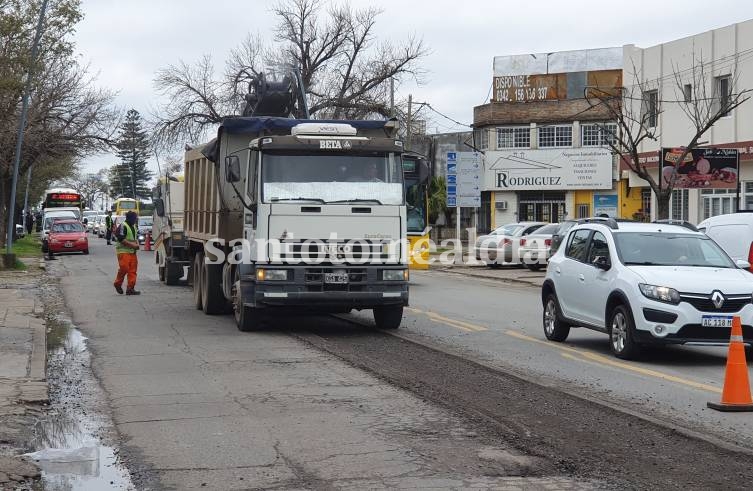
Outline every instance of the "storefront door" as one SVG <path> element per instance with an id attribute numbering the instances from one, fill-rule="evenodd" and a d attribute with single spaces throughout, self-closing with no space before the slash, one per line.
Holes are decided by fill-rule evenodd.
<path id="1" fill-rule="evenodd" d="M 519 192 L 518 221 L 558 222 L 564 219 L 566 210 L 565 203 L 565 192 L 528 192 Z"/>

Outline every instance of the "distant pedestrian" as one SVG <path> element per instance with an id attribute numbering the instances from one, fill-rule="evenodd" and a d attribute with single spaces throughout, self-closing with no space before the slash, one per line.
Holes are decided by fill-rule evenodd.
<path id="1" fill-rule="evenodd" d="M 113 226 L 112 211 L 108 209 L 105 219 L 105 236 L 107 243 L 107 245 L 111 245 L 112 231 Z"/>
<path id="2" fill-rule="evenodd" d="M 139 249 L 139 245 L 137 233 L 138 219 L 138 215 L 134 212 L 130 211 L 125 215 L 125 220 L 118 229 L 116 235 L 116 250 L 119 268 L 117 274 L 114 284 L 115 289 L 119 294 L 123 293 L 122 285 L 127 275 L 127 288 L 125 292 L 126 295 L 138 295 L 141 293 L 135 290 L 138 263 L 137 258 L 137 253 Z"/>

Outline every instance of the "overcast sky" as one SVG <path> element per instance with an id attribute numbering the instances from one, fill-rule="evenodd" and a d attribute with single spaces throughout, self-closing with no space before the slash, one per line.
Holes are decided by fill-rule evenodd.
<path id="1" fill-rule="evenodd" d="M 646 47 L 753 18 L 753 3 L 749 0 L 637 0 L 617 2 L 592 2 L 569 0 L 508 1 L 504 0 L 350 0 L 356 7 L 381 6 L 383 13 L 377 20 L 376 36 L 396 42 L 414 35 L 422 38 L 430 52 L 422 64 L 428 73 L 422 86 L 407 82 L 399 89 L 402 97 L 412 92 L 415 101 L 426 102 L 453 119 L 469 125 L 472 121 L 472 108 L 488 100 L 494 56 L 628 45 Z M 124 108 L 134 108 L 145 116 L 160 102 L 153 88 L 154 74 L 158 69 L 182 60 L 191 63 L 207 53 L 212 55 L 220 70 L 230 50 L 239 44 L 249 32 L 269 39 L 276 20 L 269 10 L 275 2 L 268 0 L 81 0 L 85 18 L 78 26 L 75 38 L 82 61 L 89 63 L 100 85 L 118 91 L 117 103 Z M 101 155 L 84 160 L 84 166 L 92 172 L 115 163 L 114 155 Z M 444 132 L 464 129 L 450 121 L 437 117 L 428 132 Z"/>

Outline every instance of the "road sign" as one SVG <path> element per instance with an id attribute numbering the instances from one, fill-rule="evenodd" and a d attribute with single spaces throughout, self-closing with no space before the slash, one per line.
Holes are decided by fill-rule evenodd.
<path id="1" fill-rule="evenodd" d="M 456 185 L 457 183 L 457 175 L 455 174 L 448 174 L 447 177 L 447 185 Z"/>
<path id="2" fill-rule="evenodd" d="M 456 207 L 457 205 L 456 196 L 454 195 L 450 196 L 449 194 L 447 197 L 447 207 L 452 208 Z"/>
<path id="3" fill-rule="evenodd" d="M 452 208 L 457 206 L 457 152 L 447 152 L 447 175 L 446 184 L 447 206 Z"/>
<path id="4" fill-rule="evenodd" d="M 476 152 L 459 152 L 457 155 L 457 187 L 456 191 L 458 207 L 481 207 L 481 202 L 480 194 L 481 188 L 481 174 L 482 170 L 481 155 Z"/>

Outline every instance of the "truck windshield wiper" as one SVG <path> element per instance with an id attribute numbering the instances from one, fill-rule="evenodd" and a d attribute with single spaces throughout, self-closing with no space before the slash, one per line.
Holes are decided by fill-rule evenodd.
<path id="1" fill-rule="evenodd" d="M 325 200 L 324 200 L 320 198 L 300 197 L 296 197 L 298 198 L 272 198 L 269 200 L 273 203 L 285 201 L 312 201 L 317 202 L 322 204 L 326 204 Z"/>
<path id="2" fill-rule="evenodd" d="M 380 200 L 376 199 L 360 199 L 356 198 L 358 199 L 350 199 L 330 201 L 326 202 L 327 204 L 346 203 L 362 203 L 366 202 L 375 203 L 379 205 L 383 205 L 383 204 Z"/>

